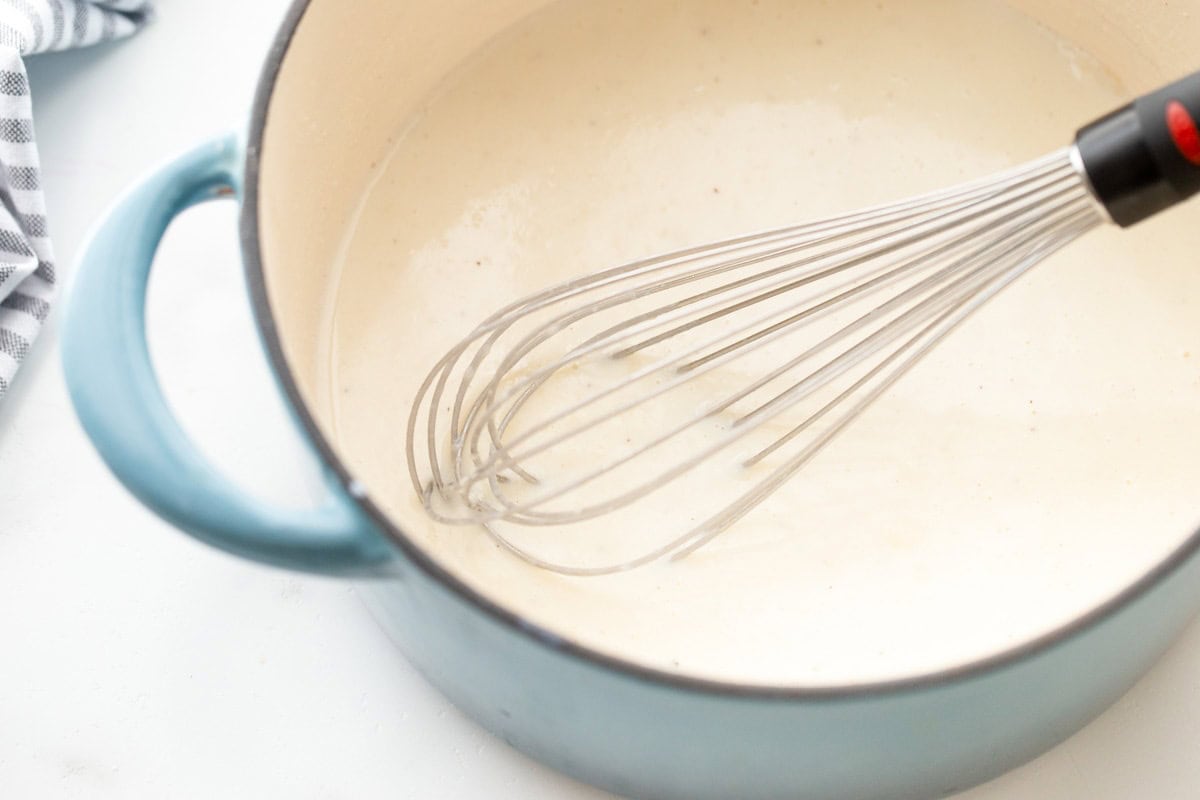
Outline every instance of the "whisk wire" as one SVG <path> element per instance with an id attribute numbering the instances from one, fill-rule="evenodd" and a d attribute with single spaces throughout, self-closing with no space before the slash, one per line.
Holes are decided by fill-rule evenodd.
<path id="1" fill-rule="evenodd" d="M 1000 291 L 1059 248 L 1104 221 L 1069 148 L 997 176 L 907 200 L 648 258 L 562 283 L 501 308 L 445 354 L 421 384 L 409 417 L 407 459 L 413 486 L 432 516 L 446 523 L 479 525 L 500 547 L 537 566 L 572 575 L 607 574 L 693 553 L 758 506 L 789 480 L 941 341 Z M 630 506 L 730 450 L 737 469 L 769 471 L 688 529 L 638 553 L 593 564 L 563 564 L 514 539 L 515 526 L 550 529 L 581 523 Z M 637 410 L 663 408 L 673 420 L 631 440 L 608 459 L 583 458 L 582 469 L 564 469 L 553 457 L 562 456 Z M 702 381 L 741 375 L 733 389 L 682 414 Z M 759 442 L 769 422 L 784 429 Z M 659 455 L 675 440 L 681 446 L 671 458 Z M 570 390 L 572 379 L 582 380 L 587 391 Z M 815 398 L 816 410 L 792 413 Z M 559 392 L 566 402 L 544 402 Z"/>
<path id="2" fill-rule="evenodd" d="M 507 422 L 539 384 L 566 365 L 622 339 L 614 337 L 615 326 L 590 339 L 558 360 L 509 386 L 507 391 L 498 398 L 492 390 L 504 379 L 512 363 L 527 353 L 525 346 L 528 338 L 514 348 L 509 359 L 497 369 L 493 382 L 479 395 L 492 402 L 483 415 L 490 420 L 500 406 L 518 392 L 522 392 L 522 398 L 517 400 L 499 426 L 501 430 L 507 427 Z M 734 304 L 673 328 L 666 333 L 673 335 L 679 334 L 728 314 L 732 310 L 742 310 L 752 305 L 777 296 L 808 281 L 803 277 L 768 289 L 758 294 L 745 294 Z M 880 282 L 898 277 L 908 269 L 930 263 L 942 254 L 975 237 L 981 230 L 971 228 L 953 240 L 932 251 L 920 255 L 903 265 L 878 277 Z M 736 341 L 709 355 L 679 366 L 680 372 L 693 369 L 711 359 L 755 341 L 756 335 L 740 341 Z M 775 330 L 780 330 L 822 310 L 822 304 L 808 308 L 762 331 L 758 336 L 767 335 Z M 829 299 L 824 305 L 832 306 L 875 287 L 871 281 L 865 281 L 846 293 Z M 610 387 L 610 391 L 599 393 L 569 410 L 574 411 L 607 395 L 626 385 L 628 381 Z M 857 266 L 859 261 L 839 265 L 833 269 L 825 269 L 816 277 L 823 277 Z M 634 381 L 659 368 L 658 364 L 636 372 L 630 376 L 629 381 Z M 612 356 L 621 359 L 645 345 L 641 344 L 620 350 Z M 653 339 L 656 344 L 668 338 L 666 334 L 661 334 Z M 700 346 L 688 352 L 692 354 L 707 348 Z M 753 323 L 739 328 L 737 332 L 749 329 Z M 1003 220 L 988 220 L 987 225 L 993 225 Z M 499 446 L 498 437 L 493 435 L 493 445 Z M 785 268 L 797 267 L 800 262 L 793 262 Z M 493 466 L 495 462 L 484 464 L 484 469 Z M 499 456 L 507 459 L 507 454 L 500 451 Z M 1062 190 L 1054 196 L 1060 196 L 1067 190 Z M 877 271 L 887 270 L 886 264 Z M 771 273 L 778 273 L 781 269 L 773 269 Z"/>
<path id="3" fill-rule="evenodd" d="M 674 366 L 707 345 L 701 345 L 676 358 L 655 363 L 623 380 L 570 406 L 547 420 L 528 428 L 504 447 L 494 436 L 495 456 L 476 466 L 476 472 L 467 478 L 468 485 L 481 472 L 485 472 L 496 465 L 502 452 L 505 459 L 516 461 L 527 459 L 582 433 L 611 417 L 630 410 L 661 395 L 692 378 L 686 376 L 617 408 L 602 417 L 588 420 L 533 449 L 522 450 L 518 456 L 512 450 L 535 434 L 651 372 Z M 793 368 L 816 353 L 868 324 L 877 317 L 917 296 L 960 268 L 970 259 L 964 257 L 864 315 L 823 341 L 709 410 L 709 414 L 717 413 Z M 826 306 L 845 300 L 862 287 L 857 287 L 824 303 L 804 309 L 788 319 L 797 322 Z M 1012 223 L 1003 233 L 1011 233 L 1028 223 L 1026 217 L 1014 214 L 1001 220 Z M 951 251 L 963 241 L 975 239 L 976 232 L 969 232 L 939 250 Z M 521 402 L 529 397 L 527 392 L 508 413 L 499 427 L 501 434 Z M 724 354 L 754 341 L 755 337 L 748 337 L 717 352 Z M 503 398 L 493 401 L 483 416 L 490 419 L 503 402 Z M 917 258 L 898 268 L 896 272 L 920 265 L 923 261 Z M 989 249 L 985 243 L 968 255 L 977 255 Z M 679 367 L 680 372 L 688 371 L 688 364 Z M 778 326 L 774 332 L 782 331 L 783 326 Z M 940 252 L 930 255 L 930 261 Z M 670 432 L 679 433 L 682 428 Z"/>
<path id="4" fill-rule="evenodd" d="M 635 449 L 549 491 L 522 501 L 520 513 L 513 517 L 528 525 L 557 525 L 599 516 L 647 495 L 659 486 L 684 474 L 694 466 L 741 438 L 743 432 L 738 427 L 759 425 L 893 342 L 924 320 L 948 307 L 977 289 L 1008 264 L 1009 256 L 1045 234 L 1040 228 L 1014 241 L 992 259 L 925 300 L 888 326 L 879 330 L 828 362 L 761 406 L 735 420 L 728 435 L 687 461 L 681 462 L 635 489 L 601 503 L 556 513 L 531 513 L 536 509 L 608 474 L 663 444 L 750 393 L 753 389 L 742 389 L 731 399 L 722 400 L 697 416 L 669 429 Z M 512 455 L 515 459 L 525 460 L 640 404 L 641 399 L 564 433 L 538 448 Z M 751 385 L 759 388 L 845 337 L 844 328 Z M 493 496 L 501 503 L 496 507 L 480 506 L 480 517 L 489 521 L 511 514 L 516 505 L 507 501 L 502 494 Z M 469 475 L 461 487 L 466 493 L 490 473 L 486 470 Z M 905 298 L 899 295 L 869 313 L 875 315 L 884 307 L 902 303 Z M 959 262 L 946 270 L 950 273 L 964 265 Z M 1057 214 L 1048 219 L 1052 225 L 1060 220 Z M 858 328 L 862 318 L 851 324 Z M 962 259 L 972 264 L 975 259 Z"/>

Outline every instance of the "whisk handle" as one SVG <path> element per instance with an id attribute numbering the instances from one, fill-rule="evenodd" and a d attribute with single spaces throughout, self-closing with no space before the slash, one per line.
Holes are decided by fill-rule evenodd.
<path id="1" fill-rule="evenodd" d="M 1128 227 L 1197 193 L 1200 189 L 1200 71 L 1148 94 L 1086 126 L 1077 133 L 1076 146 L 1083 166 L 1095 194 L 1118 225 Z"/>

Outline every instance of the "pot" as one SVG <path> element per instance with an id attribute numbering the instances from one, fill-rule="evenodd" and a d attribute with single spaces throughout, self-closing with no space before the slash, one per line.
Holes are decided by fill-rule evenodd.
<path id="1" fill-rule="evenodd" d="M 542 4 L 539 0 L 416 0 L 372 4 L 351 14 L 332 0 L 295 0 L 265 63 L 247 133 L 206 142 L 158 169 L 119 200 L 88 241 L 79 262 L 64 324 L 63 355 L 71 396 L 84 427 L 113 473 L 143 503 L 183 531 L 234 554 L 286 568 L 359 579 L 371 610 L 424 675 L 462 709 L 513 746 L 574 777 L 620 794 L 646 798 L 928 798 L 960 791 L 1033 758 L 1074 732 L 1121 695 L 1160 654 L 1200 607 L 1200 533 L 1193 535 L 1115 597 L 1048 634 L 972 664 L 901 680 L 809 689 L 740 685 L 667 674 L 575 645 L 497 605 L 439 566 L 381 511 L 336 453 L 312 399 L 318 378 L 306 355 L 315 349 L 325 265 L 339 246 L 337 222 L 347 220 L 378 156 L 411 107 L 445 72 L 499 31 Z M 261 502 L 215 471 L 177 422 L 158 387 L 144 336 L 144 296 L 156 247 L 171 219 L 195 203 L 226 196 L 238 199 L 245 272 L 262 340 L 284 396 L 324 469 L 327 497 L 317 510 L 282 509 Z M 1200 3 L 1085 2 L 1015 4 L 1091 52 L 1135 89 L 1145 89 L 1190 69 L 1200 30 Z M 388 103 L 366 88 L 374 81 L 388 85 Z"/>

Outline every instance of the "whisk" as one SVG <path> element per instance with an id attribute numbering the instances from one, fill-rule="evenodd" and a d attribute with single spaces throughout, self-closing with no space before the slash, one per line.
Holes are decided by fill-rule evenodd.
<path id="1" fill-rule="evenodd" d="M 540 567 L 572 575 L 601 575 L 690 554 L 730 527 L 791 479 L 881 395 L 981 306 L 1042 260 L 1090 230 L 1110 222 L 1125 228 L 1200 191 L 1200 72 L 1113 112 L 1079 131 L 1071 147 L 978 182 L 814 222 L 740 237 L 649 258 L 568 281 L 508 305 L 486 319 L 437 363 L 418 391 L 407 426 L 407 457 L 413 484 L 430 515 L 443 522 L 479 526 L 502 547 Z M 578 536 L 592 541 L 587 564 L 576 558 Z"/>

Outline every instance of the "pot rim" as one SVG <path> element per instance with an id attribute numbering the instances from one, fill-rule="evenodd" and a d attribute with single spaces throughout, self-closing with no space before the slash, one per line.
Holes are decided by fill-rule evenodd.
<path id="1" fill-rule="evenodd" d="M 993 654 L 939 670 L 892 679 L 812 687 L 739 683 L 668 672 L 611 655 L 565 638 L 494 602 L 439 564 L 401 530 L 369 497 L 349 488 L 356 481 L 317 424 L 302 397 L 285 356 L 268 297 L 259 236 L 259 183 L 263 139 L 275 83 L 295 34 L 311 0 L 292 0 L 264 61 L 257 84 L 245 144 L 242 200 L 238 219 L 244 271 L 256 324 L 269 362 L 286 399 L 323 463 L 334 472 L 346 493 L 415 567 L 489 618 L 518 634 L 592 667 L 604 668 L 640 681 L 698 693 L 752 699 L 783 699 L 797 701 L 838 700 L 935 689 L 1002 670 L 1044 653 L 1096 627 L 1161 584 L 1200 551 L 1200 528 L 1141 576 L 1106 601 L 1050 631 Z"/>

